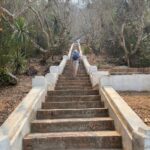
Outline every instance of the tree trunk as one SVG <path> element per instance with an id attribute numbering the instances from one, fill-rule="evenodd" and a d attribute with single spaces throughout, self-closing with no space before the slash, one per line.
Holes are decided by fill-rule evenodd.
<path id="1" fill-rule="evenodd" d="M 125 25 L 127 24 L 123 23 L 122 25 L 121 32 L 120 36 L 121 36 L 120 40 L 120 44 L 124 51 L 126 60 L 128 66 L 130 67 L 130 58 L 128 49 L 127 49 L 125 40 L 124 33 Z"/>

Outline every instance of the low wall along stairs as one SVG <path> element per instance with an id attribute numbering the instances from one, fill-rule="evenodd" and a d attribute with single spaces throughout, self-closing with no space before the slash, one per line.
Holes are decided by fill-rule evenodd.
<path id="1" fill-rule="evenodd" d="M 150 128 L 145 125 L 142 121 L 123 100 L 117 93 L 113 87 L 117 79 L 113 80 L 107 71 L 98 71 L 96 66 L 91 66 L 88 62 L 85 56 L 82 55 L 80 43 L 78 43 L 82 58 L 79 68 L 78 74 L 75 80 L 72 76 L 72 63 L 69 61 L 74 43 L 71 47 L 68 56 L 64 56 L 62 61 L 59 66 L 50 66 L 50 72 L 45 77 L 41 76 L 38 76 L 33 79 L 33 87 L 30 92 L 2 126 L 0 130 L 0 150 L 78 150 L 94 150 L 98 149 L 107 150 L 150 150 Z M 141 82 L 140 91 L 143 87 L 148 90 L 150 89 L 149 83 L 144 87 Z M 128 85 L 122 85 L 124 86 L 123 90 L 127 89 Z M 149 74 L 144 79 L 149 80 Z M 97 85 L 97 89 L 93 88 Z M 131 89 L 135 89 L 133 85 Z M 121 87 L 115 86 L 114 87 L 120 88 Z"/>

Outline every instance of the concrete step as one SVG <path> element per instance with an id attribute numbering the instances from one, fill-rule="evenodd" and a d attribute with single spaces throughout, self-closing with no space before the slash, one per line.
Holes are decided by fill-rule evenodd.
<path id="1" fill-rule="evenodd" d="M 83 79 L 79 80 L 81 79 L 75 80 L 77 79 L 71 80 L 69 80 L 65 79 L 67 80 L 62 79 L 58 80 L 57 84 L 58 83 L 69 83 L 71 85 L 73 83 L 78 83 L 76 84 L 81 83 L 90 83 L 92 82 L 88 79 L 82 80 Z"/>
<path id="2" fill-rule="evenodd" d="M 82 81 L 86 80 L 90 80 L 89 76 L 85 76 L 79 77 L 78 76 L 75 78 L 71 77 L 73 76 L 67 75 L 65 76 L 61 76 L 60 75 L 59 80 L 74 80 L 72 81 L 80 80 L 84 80 Z M 67 78 L 67 76 L 68 76 L 68 77 Z"/>
<path id="3" fill-rule="evenodd" d="M 81 82 L 71 81 L 65 81 L 67 82 L 63 81 L 58 81 L 56 85 L 57 86 L 91 86 L 92 88 L 92 83 L 91 85 L 90 81 L 87 81 L 86 83 L 82 81 Z"/>
<path id="4" fill-rule="evenodd" d="M 56 87 L 67 89 L 65 88 L 92 88 L 92 85 L 88 84 L 71 84 L 73 85 L 65 84 L 57 84 Z"/>
<path id="5" fill-rule="evenodd" d="M 77 101 L 90 101 L 101 100 L 101 99 L 100 95 L 91 95 L 85 96 L 87 95 L 79 96 L 75 95 L 77 96 L 47 96 L 46 99 L 47 102 L 66 102 L 70 101 L 68 102 Z"/>
<path id="6" fill-rule="evenodd" d="M 74 78 L 70 77 L 66 78 L 62 77 L 63 78 L 58 79 L 58 81 L 64 81 L 67 82 L 65 81 L 70 82 L 72 81 L 73 83 L 73 81 L 76 82 L 80 82 L 84 83 L 85 82 L 86 84 L 86 81 L 90 82 L 90 79 L 88 78 L 83 77 L 85 78 Z"/>
<path id="7" fill-rule="evenodd" d="M 63 89 L 68 90 L 92 90 L 92 87 L 90 85 L 89 87 L 85 86 L 58 86 L 54 89 L 57 90 L 65 90 Z"/>
<path id="8" fill-rule="evenodd" d="M 93 131 L 91 132 L 73 132 L 47 133 L 42 133 L 30 134 L 24 138 L 23 145 L 24 150 L 73 150 L 71 149 L 78 150 L 84 150 L 91 149 L 89 150 L 98 149 L 117 149 L 122 148 L 122 141 L 121 137 L 119 133 L 115 131 Z"/>
<path id="9" fill-rule="evenodd" d="M 86 73 L 77 73 L 77 77 L 88 77 L 90 76 Z M 60 76 L 63 76 L 68 75 L 66 76 L 71 75 L 72 75 L 73 72 L 69 72 L 71 73 L 64 73 Z"/>
<path id="10" fill-rule="evenodd" d="M 37 111 L 37 119 L 55 119 L 70 118 L 84 118 L 99 117 L 108 117 L 108 109 L 104 108 L 87 108 L 85 109 L 42 109 Z"/>
<path id="11" fill-rule="evenodd" d="M 67 108 L 71 109 L 75 109 L 88 108 L 100 108 L 104 107 L 104 103 L 99 100 L 100 101 L 80 101 L 64 102 L 46 102 L 42 104 L 42 109 L 67 109 Z"/>
<path id="12" fill-rule="evenodd" d="M 85 72 L 78 71 L 77 73 L 77 77 L 79 75 L 83 76 L 87 76 L 89 75 Z M 72 70 L 68 71 L 63 72 L 62 76 L 63 75 L 65 75 L 68 74 L 66 75 L 71 74 L 74 72 Z"/>
<path id="13" fill-rule="evenodd" d="M 112 131 L 110 130 L 115 130 L 114 125 L 114 123 L 112 119 L 110 118 L 98 118 L 76 119 L 72 118 L 70 119 L 65 119 L 47 120 L 36 120 L 32 122 L 31 127 L 31 132 L 34 133 L 40 133 L 57 132 L 65 132 L 82 131 L 98 131 L 107 130 Z"/>
<path id="14" fill-rule="evenodd" d="M 63 94 L 63 96 L 68 95 L 99 95 L 99 91 L 97 90 L 57 90 L 53 91 L 48 91 L 48 95 L 50 96 L 57 95 L 61 96 L 60 95 L 62 96 Z"/>

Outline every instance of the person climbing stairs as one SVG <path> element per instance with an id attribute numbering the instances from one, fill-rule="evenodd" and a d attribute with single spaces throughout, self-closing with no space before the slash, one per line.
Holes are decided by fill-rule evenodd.
<path id="1" fill-rule="evenodd" d="M 56 86 L 55 91 L 49 91 L 45 101 L 42 105 L 42 109 L 38 110 L 36 116 L 36 120 L 31 122 L 31 133 L 24 137 L 23 144 L 23 150 L 99 150 L 122 150 L 122 140 L 121 136 L 115 129 L 113 118 L 109 117 L 109 112 L 107 108 L 105 108 L 104 104 L 101 100 L 98 90 L 93 90 L 90 81 L 90 79 L 86 71 L 82 62 L 80 64 L 78 73 L 75 79 L 71 76 L 72 70 L 72 64 L 68 61 L 65 68 L 63 74 L 59 78 L 58 82 Z"/>

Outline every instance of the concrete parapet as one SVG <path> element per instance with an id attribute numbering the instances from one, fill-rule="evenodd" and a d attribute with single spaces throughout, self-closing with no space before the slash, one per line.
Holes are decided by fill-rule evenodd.
<path id="1" fill-rule="evenodd" d="M 22 140 L 24 136 L 30 132 L 30 122 L 35 116 L 36 111 L 40 108 L 42 103 L 45 99 L 46 91 L 45 93 L 45 88 L 42 87 L 44 86 L 39 87 L 39 84 L 38 87 L 34 87 L 18 106 L 4 123 L 1 127 L 1 130 L 3 134 L 0 135 L 0 142 L 1 150 L 21 150 L 22 148 Z"/>
<path id="2" fill-rule="evenodd" d="M 104 76 L 110 75 L 109 74 L 109 72 L 107 71 L 97 71 L 95 72 L 91 72 L 90 77 L 93 88 L 94 87 L 97 85 L 99 85 L 99 80 Z"/>
<path id="3" fill-rule="evenodd" d="M 147 126 L 139 117 L 127 104 L 120 96 L 115 90 L 126 91 L 150 91 L 150 75 L 148 74 L 142 74 L 120 75 L 110 75 L 109 71 L 97 71 L 96 66 L 95 68 L 90 65 L 85 55 L 84 57 L 83 55 L 82 59 L 87 72 L 90 76 L 90 77 L 93 87 L 97 85 L 99 86 L 99 89 L 102 101 L 105 103 L 106 108 L 108 108 L 110 116 L 114 119 L 116 130 L 120 133 L 121 133 L 123 140 L 123 149 L 126 150 L 150 150 L 150 127 Z"/>
<path id="4" fill-rule="evenodd" d="M 47 79 L 48 90 L 54 90 L 55 88 L 56 82 L 57 84 L 58 77 L 59 75 L 55 73 L 49 73 L 45 75 L 46 81 Z"/>
<path id="5" fill-rule="evenodd" d="M 70 50 L 69 51 L 69 55 L 68 53 L 69 60 L 71 58 L 71 54 L 74 46 L 74 42 L 71 46 Z"/>
<path id="6" fill-rule="evenodd" d="M 132 75 L 113 75 L 105 76 L 102 78 L 100 80 L 101 87 L 106 86 L 112 86 L 115 90 L 122 91 L 150 91 L 150 75 L 146 74 L 134 74 Z"/>
<path id="7" fill-rule="evenodd" d="M 110 115 L 114 120 L 116 129 L 121 133 L 123 140 L 123 146 L 124 150 L 149 150 L 150 148 L 150 129 L 137 115 L 127 104 L 112 87 L 106 86 L 105 85 L 102 89 L 100 86 L 100 90 L 102 101 L 104 101 L 105 105 L 105 106 L 109 108 Z"/>

